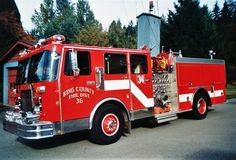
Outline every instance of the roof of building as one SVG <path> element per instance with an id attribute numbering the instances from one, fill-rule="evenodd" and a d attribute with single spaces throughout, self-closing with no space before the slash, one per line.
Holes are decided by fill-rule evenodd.
<path id="1" fill-rule="evenodd" d="M 150 16 L 160 19 L 162 19 L 158 16 L 150 13 L 142 13 L 136 17 L 139 18 L 142 16 Z"/>
<path id="2" fill-rule="evenodd" d="M 18 56 L 17 55 L 18 52 L 22 50 L 26 49 L 34 45 L 34 43 L 28 42 L 23 40 L 19 40 L 21 41 L 18 41 L 13 45 L 12 46 L 6 53 L 2 54 L 2 56 L 0 58 L 0 63 L 3 64 L 9 61 L 16 61 Z"/>

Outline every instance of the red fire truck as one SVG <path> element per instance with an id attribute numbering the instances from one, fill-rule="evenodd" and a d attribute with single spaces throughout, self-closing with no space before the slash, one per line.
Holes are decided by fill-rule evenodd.
<path id="1" fill-rule="evenodd" d="M 172 52 L 168 53 L 161 52 L 157 57 L 151 57 L 149 49 L 126 49 L 105 47 L 85 46 L 70 44 L 62 44 L 64 36 L 56 35 L 47 39 L 37 46 L 30 48 L 28 52 L 22 52 L 20 58 L 15 91 L 16 99 L 16 104 L 14 109 L 6 112 L 3 124 L 5 130 L 27 139 L 40 139 L 82 130 L 89 130 L 90 135 L 92 141 L 99 144 L 110 144 L 118 141 L 124 131 L 130 131 L 132 121 L 144 118 L 151 118 L 155 120 L 159 123 L 177 119 L 177 114 L 184 112 L 191 111 L 194 119 L 203 119 L 207 116 L 208 108 L 216 104 L 225 102 L 226 98 L 225 89 L 226 84 L 225 73 L 225 60 L 194 58 L 186 58 Z"/>

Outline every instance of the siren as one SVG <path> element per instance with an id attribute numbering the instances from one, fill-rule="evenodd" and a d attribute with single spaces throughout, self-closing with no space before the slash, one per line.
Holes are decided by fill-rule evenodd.
<path id="1" fill-rule="evenodd" d="M 29 48 L 28 47 L 28 51 L 31 51 L 39 48 L 45 45 L 50 44 L 60 44 L 65 41 L 65 37 L 62 35 L 55 35 L 53 36 L 52 36 L 46 39 L 47 40 L 43 39 L 39 40 L 39 42 L 35 45 Z M 23 53 L 20 54 L 23 55 Z"/>
<path id="2" fill-rule="evenodd" d="M 65 41 L 65 37 L 62 35 L 55 35 L 53 36 L 52 36 L 41 42 L 41 45 L 54 44 L 60 44 Z"/>

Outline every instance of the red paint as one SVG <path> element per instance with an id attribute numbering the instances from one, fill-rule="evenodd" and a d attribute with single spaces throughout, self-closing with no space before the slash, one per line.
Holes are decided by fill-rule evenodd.
<path id="1" fill-rule="evenodd" d="M 178 62 L 176 63 L 177 69 L 177 83 L 179 96 L 181 94 L 187 94 L 192 93 L 194 94 L 201 88 L 207 91 L 208 92 L 212 91 L 223 90 L 223 95 L 218 97 L 214 97 L 214 94 L 211 98 L 211 103 L 212 105 L 225 102 L 226 100 L 226 96 L 225 87 L 226 81 L 225 64 L 215 64 L 193 63 L 184 63 Z M 179 106 L 180 110 L 191 109 L 192 107 L 192 103 L 188 103 L 188 105 L 185 103 L 180 103 Z"/>
<path id="2" fill-rule="evenodd" d="M 49 82 L 41 82 L 32 84 L 33 89 L 42 86 L 46 87 L 45 93 L 39 93 L 33 92 L 33 96 L 38 97 L 42 97 L 42 106 L 41 119 L 46 121 L 57 122 L 75 119 L 88 118 L 91 116 L 92 111 L 101 105 L 101 102 L 108 100 L 118 100 L 125 106 L 127 111 L 146 109 L 143 99 L 139 98 L 140 92 L 144 98 L 150 99 L 154 97 L 153 92 L 152 75 L 150 51 L 146 50 L 142 50 L 122 49 L 99 47 L 83 46 L 67 44 L 49 44 L 47 45 L 33 50 L 27 54 L 21 56 L 20 60 L 24 59 L 45 50 L 53 50 L 60 54 L 60 66 L 58 70 L 58 75 L 57 80 Z M 177 98 L 182 94 L 195 94 L 198 90 L 200 88 L 210 91 L 212 86 L 214 90 L 223 90 L 224 92 L 222 96 L 214 97 L 211 98 L 211 104 L 221 103 L 225 101 L 225 65 L 221 64 L 212 64 L 182 63 L 178 62 L 176 65 L 177 74 L 176 76 L 178 92 Z M 86 75 L 72 76 L 74 75 L 66 75 L 65 70 L 66 52 L 72 49 L 81 52 L 85 52 L 89 53 L 90 74 Z M 106 53 L 113 54 L 122 54 L 126 56 L 127 72 L 116 74 L 111 74 L 105 73 L 105 65 L 104 56 Z M 101 88 L 96 88 L 96 68 L 103 68 L 104 72 L 103 76 L 104 82 L 112 81 L 116 80 L 124 82 L 125 80 L 129 83 L 121 87 L 127 87 L 129 88 L 110 90 L 105 87 Z M 147 65 L 146 72 L 143 71 L 137 74 L 132 72 L 132 65 L 130 60 L 132 55 L 141 55 L 146 57 Z M 104 118 L 103 129 L 108 134 L 113 134 L 116 130 L 118 123 L 117 117 L 110 115 Z M 190 110 L 192 107 L 192 98 L 188 102 L 179 102 L 178 105 L 179 112 Z M 17 86 L 18 94 L 22 90 L 30 89 L 30 84 L 25 84 Z M 106 129 L 111 126 L 108 125 L 111 121 L 114 122 L 112 129 Z M 136 85 L 134 93 L 130 88 L 132 85 Z M 204 106 L 199 111 L 204 112 Z M 111 87 L 119 87 L 119 82 L 116 86 Z M 173 63 L 171 61 L 167 63 Z"/>
<path id="3" fill-rule="evenodd" d="M 13 106 L 14 104 L 15 106 L 15 95 L 13 91 L 14 87 L 15 87 L 15 83 L 16 79 L 17 69 L 15 68 L 9 68 L 8 71 L 8 104 Z"/>
<path id="4" fill-rule="evenodd" d="M 119 121 L 118 117 L 114 114 L 110 114 L 112 113 L 108 114 L 103 118 L 102 123 L 102 129 L 105 134 L 109 136 L 112 136 L 113 135 L 118 131 L 119 127 Z"/>
<path id="5" fill-rule="evenodd" d="M 204 114 L 206 112 L 207 106 L 207 105 L 204 99 L 200 99 L 197 104 L 198 110 L 200 114 Z"/>

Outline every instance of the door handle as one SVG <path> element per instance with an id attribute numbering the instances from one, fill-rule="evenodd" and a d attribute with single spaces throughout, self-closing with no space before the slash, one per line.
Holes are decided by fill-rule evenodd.
<path id="1" fill-rule="evenodd" d="M 95 85 L 95 81 L 87 81 L 87 85 Z"/>
<path id="2" fill-rule="evenodd" d="M 145 79 L 145 82 L 150 82 L 152 80 L 148 79 Z"/>
<path id="3" fill-rule="evenodd" d="M 101 85 L 102 80 L 101 76 L 101 72 L 99 68 L 96 68 L 96 88 L 99 88 Z"/>

